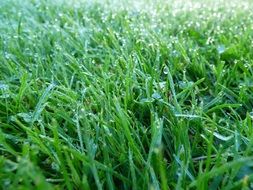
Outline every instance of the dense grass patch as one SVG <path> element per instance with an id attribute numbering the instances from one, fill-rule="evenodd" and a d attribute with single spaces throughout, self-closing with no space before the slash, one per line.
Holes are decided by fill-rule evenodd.
<path id="1" fill-rule="evenodd" d="M 114 1 L 69 1 L 59 0 L 52 2 L 48 0 L 1 0 L 0 5 L 0 182 L 1 189 L 167 189 L 248 189 L 253 187 L 253 128 L 252 124 L 253 86 L 253 17 L 251 1 L 167 1 Z"/>

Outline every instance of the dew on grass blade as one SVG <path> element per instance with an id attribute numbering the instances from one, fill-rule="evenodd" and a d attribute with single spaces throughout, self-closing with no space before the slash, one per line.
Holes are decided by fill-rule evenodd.
<path id="1" fill-rule="evenodd" d="M 159 82 L 159 86 L 162 90 L 163 89 L 166 87 L 166 81 L 161 81 L 163 82 Z"/>
<path id="2" fill-rule="evenodd" d="M 226 49 L 224 45 L 219 45 L 217 48 L 218 53 L 220 54 L 224 53 Z"/>
<path id="3" fill-rule="evenodd" d="M 0 82 L 0 99 L 5 99 L 10 97 L 9 88 L 10 87 L 6 84 Z"/>
<path id="4" fill-rule="evenodd" d="M 179 86 L 182 90 L 183 89 L 187 88 L 193 85 L 194 83 L 191 81 L 179 81 Z"/>
<path id="5" fill-rule="evenodd" d="M 168 74 L 169 70 L 169 69 L 166 65 L 163 70 L 164 75 L 165 74 Z"/>
<path id="6" fill-rule="evenodd" d="M 252 110 L 249 114 L 250 118 L 253 119 L 253 112 Z"/>
<path id="7" fill-rule="evenodd" d="M 17 116 L 21 117 L 25 122 L 30 123 L 32 120 L 32 113 L 31 112 L 29 113 L 18 113 Z"/>
<path id="8" fill-rule="evenodd" d="M 152 98 L 156 99 L 157 100 L 162 98 L 160 94 L 156 92 L 152 94 Z"/>
<path id="9" fill-rule="evenodd" d="M 9 90 L 9 86 L 5 84 L 1 83 L 0 84 L 0 90 L 5 91 Z"/>

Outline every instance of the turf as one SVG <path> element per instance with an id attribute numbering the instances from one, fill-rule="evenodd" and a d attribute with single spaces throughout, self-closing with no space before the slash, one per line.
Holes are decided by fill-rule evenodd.
<path id="1" fill-rule="evenodd" d="M 149 0 L 129 1 L 39 0 L 0 0 L 0 7 L 0 185 L 1 189 L 153 189 L 253 189 L 253 128 L 252 124 L 253 86 L 253 22 L 252 1 L 214 1 L 177 1 Z"/>

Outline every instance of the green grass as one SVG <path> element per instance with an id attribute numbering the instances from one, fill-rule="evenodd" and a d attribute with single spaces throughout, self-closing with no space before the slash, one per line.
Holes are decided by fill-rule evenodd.
<path id="1" fill-rule="evenodd" d="M 251 0 L 237 1 L 178 1 L 148 0 L 108 1 L 60 0 L 1 0 L 0 5 L 0 189 L 141 189 L 163 189 L 253 189 L 253 58 L 253 6 Z"/>

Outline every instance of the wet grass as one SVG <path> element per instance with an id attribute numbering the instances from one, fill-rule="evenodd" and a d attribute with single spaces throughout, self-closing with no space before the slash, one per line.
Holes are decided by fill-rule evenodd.
<path id="1" fill-rule="evenodd" d="M 253 45 L 252 40 L 253 18 L 251 1 L 220 1 L 166 2 L 162 1 L 118 2 L 108 1 L 104 2 L 76 1 L 5 0 L 0 2 L 0 181 L 1 189 L 162 189 L 250 189 L 253 185 L 253 128 L 252 124 L 253 86 Z"/>

